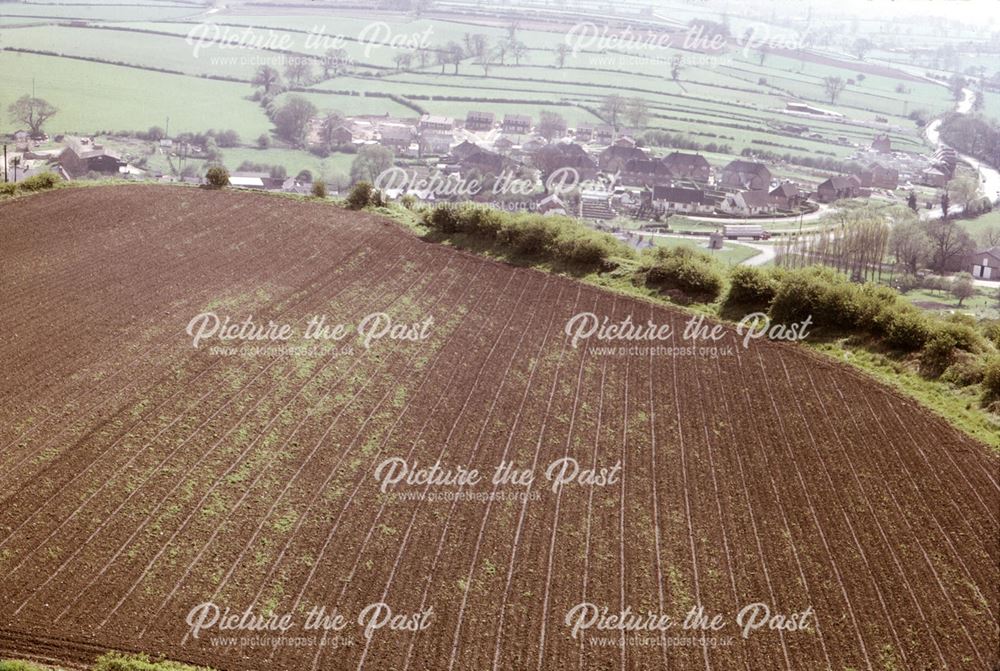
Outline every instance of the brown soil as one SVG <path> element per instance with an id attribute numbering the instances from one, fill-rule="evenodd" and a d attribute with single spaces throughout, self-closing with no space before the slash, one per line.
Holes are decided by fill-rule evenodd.
<path id="1" fill-rule="evenodd" d="M 851 370 L 797 347 L 767 343 L 743 347 L 727 332 L 725 356 L 608 355 L 570 346 L 563 330 L 568 317 L 582 311 L 683 326 L 685 314 L 535 271 L 515 268 L 421 241 L 378 217 L 260 195 L 147 186 L 61 190 L 0 205 L 3 339 L 0 387 L 0 656 L 25 655 L 80 665 L 106 649 L 142 651 L 221 669 L 648 669 L 997 668 L 1000 609 L 998 457 L 915 404 Z M 239 357 L 193 349 L 184 329 L 193 315 L 206 310 L 302 325 L 312 314 L 348 324 L 379 310 L 411 323 L 433 315 L 431 337 L 423 342 L 387 341 L 337 357 Z M 188 611 L 206 600 L 241 611 L 293 613 L 298 626 L 314 605 L 339 610 L 349 622 L 341 632 L 286 632 L 311 642 L 258 648 L 247 633 L 210 631 L 188 638 Z M 573 640 L 564 620 L 568 610 L 584 600 L 615 612 L 662 613 L 681 619 L 696 603 L 728 620 L 715 645 L 690 645 L 693 632 L 671 630 L 669 646 L 652 634 L 591 629 Z M 480 469 L 484 481 L 461 489 L 484 497 L 465 501 L 392 498 L 379 493 L 372 471 L 387 457 Z M 353 621 L 364 607 L 380 601 L 402 614 L 434 608 L 428 629 L 418 632 L 380 630 L 368 642 Z M 740 607 L 765 601 L 776 614 L 815 610 L 809 631 L 759 630 L 743 640 L 733 620 Z M 556 494 L 543 476 L 548 464 L 572 456 L 584 469 L 623 465 L 621 480 L 611 486 L 568 485 Z M 527 498 L 487 498 L 492 472 L 504 460 L 537 473 Z M 396 488 L 419 495 L 422 484 Z M 500 495 L 527 489 L 506 484 Z"/>

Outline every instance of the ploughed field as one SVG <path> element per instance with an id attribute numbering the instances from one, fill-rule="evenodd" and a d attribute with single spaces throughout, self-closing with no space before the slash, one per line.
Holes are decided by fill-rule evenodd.
<path id="1" fill-rule="evenodd" d="M 683 328 L 687 315 L 537 271 L 514 268 L 423 241 L 375 216 L 260 195 L 147 186 L 62 189 L 0 204 L 0 349 L 0 653 L 83 661 L 108 648 L 146 652 L 231 670 L 280 669 L 994 669 L 999 662 L 998 456 L 915 405 L 865 377 L 795 346 L 739 339 L 728 330 L 716 352 L 670 356 L 659 351 L 610 354 L 566 337 L 566 322 L 580 312 Z M 290 323 L 301 332 L 312 316 L 351 326 L 380 311 L 402 328 L 365 345 L 353 332 L 329 350 L 280 355 L 246 349 L 275 343 L 203 340 L 196 349 L 185 329 L 194 316 L 208 311 L 240 321 Z M 434 465 L 462 482 L 402 481 L 381 491 L 376 469 L 391 457 L 419 470 Z M 235 613 L 288 615 L 286 632 L 224 629 L 206 602 Z M 535 474 L 534 480 L 493 483 L 493 472 L 504 463 Z M 721 623 L 715 632 L 682 625 L 698 605 Z M 555 462 L 581 469 L 555 489 L 545 471 Z M 674 625 L 660 636 L 646 614 L 670 615 Z M 479 470 L 480 481 L 461 480 L 459 468 Z"/>

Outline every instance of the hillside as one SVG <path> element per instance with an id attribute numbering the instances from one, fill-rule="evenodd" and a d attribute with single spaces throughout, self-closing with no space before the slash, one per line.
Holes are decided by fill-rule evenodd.
<path id="1" fill-rule="evenodd" d="M 764 669 L 877 668 L 997 668 L 1000 614 L 998 455 L 882 385 L 799 346 L 741 338 L 727 326 L 715 342 L 689 342 L 680 336 L 690 315 L 535 270 L 513 267 L 417 239 L 390 221 L 325 205 L 254 194 L 149 186 L 57 190 L 0 204 L 0 312 L 5 320 L 0 355 L 0 655 L 40 654 L 80 663 L 107 649 L 145 651 L 220 669 L 489 668 Z M 565 325 L 578 313 L 671 327 L 673 338 L 652 342 L 572 342 Z M 285 631 L 191 631 L 209 601 L 236 614 L 289 615 Z M 233 324 L 292 325 L 287 341 L 192 340 L 211 312 Z M 307 341 L 302 335 L 317 315 L 348 329 L 340 341 Z M 721 622 L 703 646 L 700 631 L 680 625 L 698 605 Z M 320 610 L 344 626 L 308 631 L 304 623 Z M 387 328 L 365 344 L 349 327 L 367 323 Z M 559 488 L 547 476 L 573 463 L 580 469 Z M 380 488 L 401 463 L 422 472 Z M 630 608 L 628 631 L 597 613 L 614 616 Z M 675 623 L 661 640 L 653 623 L 668 615 Z M 736 617 L 762 617 L 745 638 Z M 535 473 L 529 484 L 510 471 Z"/>

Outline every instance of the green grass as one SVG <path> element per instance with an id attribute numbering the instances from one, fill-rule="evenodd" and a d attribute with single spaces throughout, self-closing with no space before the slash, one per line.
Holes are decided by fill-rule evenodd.
<path id="1" fill-rule="evenodd" d="M 980 216 L 974 219 L 956 219 L 956 223 L 970 233 L 977 242 L 979 246 L 983 246 L 981 237 L 988 229 L 1000 229 L 1000 210 L 995 210 L 986 214 Z"/>
<path id="2" fill-rule="evenodd" d="M 0 108 L 4 109 L 20 96 L 31 93 L 33 85 L 37 96 L 51 102 L 59 111 L 46 126 L 49 133 L 92 133 L 104 130 L 143 130 L 155 125 L 164 127 L 168 116 L 171 134 L 187 131 L 196 132 L 211 128 L 236 130 L 243 138 L 254 138 L 270 130 L 271 124 L 260 107 L 245 98 L 251 92 L 248 85 L 146 71 L 130 68 L 40 55 L 0 52 L 0 69 L 4 74 L 3 85 L 0 89 Z M 0 120 L 0 132 L 10 133 L 19 128 L 4 114 Z"/>
<path id="3" fill-rule="evenodd" d="M 726 242 L 722 250 L 711 250 L 707 248 L 708 238 L 694 238 L 690 240 L 657 236 L 653 236 L 653 241 L 657 246 L 674 247 L 691 247 L 709 254 L 717 260 L 726 265 L 737 265 L 748 259 L 753 257 L 760 253 L 755 249 L 742 245 Z"/>
<path id="4" fill-rule="evenodd" d="M 939 415 L 944 420 L 971 436 L 1000 451 L 1000 418 L 987 412 L 980 405 L 980 394 L 978 384 L 968 388 L 955 388 L 946 383 L 924 378 L 913 367 L 896 358 L 841 341 L 841 342 L 813 345 L 814 349 L 862 370 L 883 383 L 916 400 Z"/>

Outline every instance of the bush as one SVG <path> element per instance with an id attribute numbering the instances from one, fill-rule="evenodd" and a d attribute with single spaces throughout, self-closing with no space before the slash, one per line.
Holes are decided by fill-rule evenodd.
<path id="1" fill-rule="evenodd" d="M 312 190 L 312 196 L 319 198 L 326 198 L 327 194 L 327 189 L 325 183 L 322 181 L 317 181 L 313 183 Z"/>
<path id="2" fill-rule="evenodd" d="M 944 372 L 955 360 L 955 354 L 957 350 L 957 341 L 947 329 L 939 328 L 933 331 L 924 346 L 920 356 L 920 365 L 921 371 L 926 377 L 936 378 L 941 376 Z"/>
<path id="3" fill-rule="evenodd" d="M 470 204 L 452 205 L 448 204 L 425 210 L 422 215 L 422 223 L 433 230 L 445 235 L 466 234 L 503 247 L 520 254 L 542 260 L 563 263 L 589 270 L 611 267 L 612 258 L 617 256 L 632 257 L 633 251 L 609 235 L 594 231 L 571 219 L 533 214 L 513 214 L 485 206 Z"/>
<path id="4" fill-rule="evenodd" d="M 47 668 L 27 661 L 17 660 L 0 660 L 0 671 L 46 671 Z"/>
<path id="5" fill-rule="evenodd" d="M 984 401 L 988 402 L 1000 400 L 1000 356 L 992 356 L 987 361 L 983 368 L 983 375 L 982 384 L 984 391 Z"/>
<path id="6" fill-rule="evenodd" d="M 776 294 L 780 284 L 776 276 L 773 272 L 750 266 L 737 266 L 730 274 L 730 286 L 724 303 L 725 307 L 736 307 L 743 308 L 751 312 L 768 310 Z"/>
<path id="7" fill-rule="evenodd" d="M 344 201 L 347 209 L 358 210 L 371 206 L 378 207 L 384 205 L 381 193 L 373 187 L 371 183 L 362 181 L 355 184 Z"/>
<path id="8" fill-rule="evenodd" d="M 0 195 L 12 195 L 16 193 L 17 189 L 17 185 L 11 182 L 9 183 L 4 183 L 0 184 Z"/>
<path id="9" fill-rule="evenodd" d="M 30 177 L 21 181 L 17 184 L 17 188 L 23 191 L 33 192 L 52 188 L 61 180 L 57 174 L 50 172 L 44 172 Z"/>
<path id="10" fill-rule="evenodd" d="M 891 347 L 905 351 L 915 351 L 921 349 L 927 341 L 930 335 L 930 326 L 926 317 L 914 308 L 895 306 L 879 314 L 879 323 L 884 335 L 885 342 Z"/>
<path id="11" fill-rule="evenodd" d="M 960 352 L 956 357 L 956 361 L 944 371 L 941 376 L 942 380 L 959 387 L 967 387 L 982 382 L 984 375 L 984 360 L 980 357 Z"/>
<path id="12" fill-rule="evenodd" d="M 171 661 L 154 661 L 146 655 L 127 655 L 115 652 L 110 652 L 99 657 L 94 666 L 92 671 L 212 671 L 206 667 L 198 667 Z"/>
<path id="13" fill-rule="evenodd" d="M 225 167 L 219 166 L 212 166 L 206 173 L 206 179 L 209 186 L 213 188 L 220 189 L 229 185 L 229 174 Z"/>
<path id="14" fill-rule="evenodd" d="M 725 281 L 717 263 L 708 255 L 692 248 L 683 246 L 674 248 L 660 247 L 644 256 L 643 264 L 646 269 L 646 284 L 662 291 L 680 291 L 686 298 L 710 303 L 722 293 Z"/>

